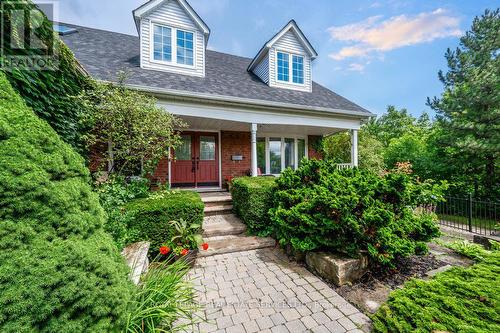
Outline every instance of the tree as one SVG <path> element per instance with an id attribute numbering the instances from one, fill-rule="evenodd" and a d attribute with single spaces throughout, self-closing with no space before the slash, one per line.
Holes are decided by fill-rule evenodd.
<path id="1" fill-rule="evenodd" d="M 488 10 L 480 17 L 475 18 L 471 28 L 460 40 L 459 47 L 454 51 L 448 49 L 445 55 L 449 70 L 444 74 L 441 70 L 438 75 L 444 86 L 444 91 L 440 97 L 428 98 L 427 104 L 436 111 L 438 120 L 444 131 L 438 143 L 442 146 L 447 146 L 451 148 L 447 157 L 453 164 L 462 166 L 460 172 L 470 174 L 469 181 L 474 183 L 476 195 L 484 194 L 491 197 L 499 194 L 498 173 L 497 163 L 500 150 L 500 62 L 498 58 L 500 46 L 500 16 L 498 9 L 493 11 Z M 481 175 L 479 182 L 477 175 Z"/>
<path id="2" fill-rule="evenodd" d="M 388 146 L 391 139 L 401 137 L 404 133 L 415 130 L 416 119 L 408 113 L 407 109 L 403 108 L 398 110 L 395 106 L 389 105 L 385 114 L 377 118 L 371 118 L 364 128 L 367 132 L 379 140 L 384 146 Z"/>
<path id="3" fill-rule="evenodd" d="M 126 175 L 151 172 L 161 158 L 167 155 L 169 148 L 173 148 L 181 141 L 177 129 L 182 129 L 185 125 L 181 120 L 173 116 L 157 105 L 155 98 L 137 91 L 127 89 L 124 85 L 125 75 L 120 73 L 118 85 L 107 83 L 95 83 L 93 88 L 84 92 L 79 98 L 85 106 L 83 122 L 85 126 L 93 129 L 84 137 L 89 147 L 108 147 L 110 154 L 107 154 L 103 161 L 111 165 L 110 172 Z"/>
<path id="4" fill-rule="evenodd" d="M 359 165 L 362 168 L 368 169 L 377 173 L 381 172 L 384 168 L 383 153 L 383 144 L 363 128 L 358 133 L 358 143 Z M 350 151 L 351 143 L 351 139 L 348 132 L 342 132 L 328 137 L 323 140 L 323 149 L 326 158 L 338 163 L 348 163 L 351 159 Z"/>

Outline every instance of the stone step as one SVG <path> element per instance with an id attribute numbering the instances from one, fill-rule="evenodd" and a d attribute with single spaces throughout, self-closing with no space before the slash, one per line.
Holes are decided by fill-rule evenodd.
<path id="1" fill-rule="evenodd" d="M 203 225 L 203 229 L 204 231 L 203 236 L 208 238 L 209 237 L 219 236 L 234 235 L 242 234 L 247 230 L 246 225 L 242 223 L 240 219 L 233 214 L 226 214 L 220 215 L 208 216 L 204 218 Z"/>
<path id="2" fill-rule="evenodd" d="M 232 212 L 233 205 L 229 204 L 222 204 L 224 205 L 206 206 L 205 206 L 204 210 L 205 216 L 211 216 L 223 214 L 228 214 Z"/>
<path id="3" fill-rule="evenodd" d="M 204 242 L 208 243 L 209 247 L 207 251 L 200 251 L 198 255 L 202 257 L 210 256 L 227 253 L 246 251 L 251 250 L 263 248 L 271 247 L 275 246 L 275 240 L 269 237 L 264 237 L 264 238 L 253 236 L 231 235 L 229 236 L 225 236 L 206 238 L 205 237 Z"/>
<path id="4" fill-rule="evenodd" d="M 223 199 L 219 199 L 212 201 L 204 201 L 205 207 L 211 207 L 225 205 L 232 205 L 232 200 L 233 199 L 229 198 L 227 199 L 221 200 Z"/>

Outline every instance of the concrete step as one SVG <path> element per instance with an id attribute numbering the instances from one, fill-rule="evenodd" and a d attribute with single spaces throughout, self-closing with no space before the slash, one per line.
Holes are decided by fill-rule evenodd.
<path id="1" fill-rule="evenodd" d="M 211 216 L 223 214 L 230 214 L 232 211 L 233 206 L 230 204 L 222 204 L 224 205 L 206 206 L 205 206 L 204 210 L 205 216 Z"/>
<path id="2" fill-rule="evenodd" d="M 232 198 L 230 193 L 228 192 L 209 192 L 205 193 L 202 193 L 201 196 L 203 203 L 204 201 L 205 207 L 211 207 L 225 205 L 231 205 L 232 203 Z"/>
<path id="3" fill-rule="evenodd" d="M 240 219 L 233 214 L 225 214 L 219 215 L 209 216 L 205 217 L 203 223 L 204 237 L 224 236 L 229 235 L 236 235 L 244 233 L 247 229 L 245 224 L 242 223 Z"/>
<path id="4" fill-rule="evenodd" d="M 269 237 L 264 238 L 253 236 L 230 235 L 228 236 L 223 236 L 207 238 L 204 239 L 204 242 L 208 243 L 209 247 L 207 251 L 200 251 L 198 255 L 202 257 L 210 256 L 227 253 L 246 251 L 255 249 L 271 247 L 275 246 L 275 240 Z"/>

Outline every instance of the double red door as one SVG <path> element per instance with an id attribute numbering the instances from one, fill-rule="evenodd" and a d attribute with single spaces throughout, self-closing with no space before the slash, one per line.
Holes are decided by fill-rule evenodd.
<path id="1" fill-rule="evenodd" d="M 173 187 L 187 187 L 210 186 L 219 186 L 218 139 L 217 133 L 191 132 L 183 132 L 181 136 L 182 141 L 173 154 L 171 182 Z"/>

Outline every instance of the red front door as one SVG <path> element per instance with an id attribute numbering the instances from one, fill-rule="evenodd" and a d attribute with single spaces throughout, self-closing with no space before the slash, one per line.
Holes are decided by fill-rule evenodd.
<path id="1" fill-rule="evenodd" d="M 187 187 L 210 186 L 219 186 L 218 139 L 217 133 L 187 132 L 182 132 L 182 144 L 174 151 L 174 159 L 172 162 L 172 171 L 171 182 L 173 187 Z"/>

